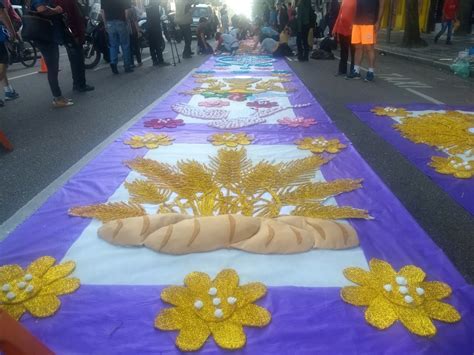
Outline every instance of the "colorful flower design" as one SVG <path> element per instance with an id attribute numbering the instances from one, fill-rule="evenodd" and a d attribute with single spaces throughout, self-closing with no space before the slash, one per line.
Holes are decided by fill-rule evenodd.
<path id="1" fill-rule="evenodd" d="M 71 293 L 77 290 L 81 284 L 78 278 L 67 278 L 73 271 L 75 267 L 75 263 L 71 261 L 66 262 L 62 264 L 54 265 L 56 261 L 53 257 L 47 256 L 38 259 L 33 262 L 24 270 L 18 265 L 13 264 L 0 267 L 0 308 L 16 320 L 19 320 L 26 311 L 35 317 L 41 318 L 50 316 L 57 312 L 61 304 L 58 296 Z"/>
<path id="2" fill-rule="evenodd" d="M 247 95 L 239 93 L 231 93 L 233 94 L 229 94 L 227 98 L 230 100 L 240 102 L 245 101 L 247 99 Z"/>
<path id="3" fill-rule="evenodd" d="M 314 153 L 321 153 L 325 152 L 332 153 L 337 153 L 347 146 L 343 144 L 337 139 L 327 140 L 323 137 L 307 137 L 300 140 L 296 141 L 298 148 L 304 150 L 309 150 Z"/>
<path id="4" fill-rule="evenodd" d="M 468 179 L 474 176 L 474 160 L 465 161 L 458 157 L 446 157 L 432 156 L 431 161 L 428 165 L 434 168 L 439 173 L 448 175 L 452 175 L 457 178 Z"/>
<path id="5" fill-rule="evenodd" d="M 341 291 L 341 297 L 345 302 L 358 306 L 368 306 L 365 312 L 365 318 L 368 323 L 379 329 L 387 329 L 398 320 L 412 333 L 422 336 L 433 336 L 438 331 L 432 321 L 434 319 L 450 323 L 459 321 L 461 317 L 457 310 L 451 305 L 438 301 L 447 297 L 451 294 L 451 288 L 443 282 L 431 281 L 424 281 L 426 276 L 423 270 L 413 265 L 407 265 L 396 272 L 389 263 L 378 259 L 373 259 L 369 262 L 370 272 L 357 267 L 344 269 L 345 277 L 359 286 L 344 287 Z"/>
<path id="6" fill-rule="evenodd" d="M 270 108 L 277 107 L 279 103 L 267 100 L 255 100 L 257 101 L 248 102 L 246 105 L 249 107 L 256 109 L 266 108 Z"/>
<path id="7" fill-rule="evenodd" d="M 132 136 L 130 140 L 123 142 L 135 149 L 142 148 L 155 149 L 161 146 L 166 146 L 171 145 L 174 139 L 165 134 L 160 134 L 148 133 L 142 136 L 135 135 L 137 136 Z"/>
<path id="8" fill-rule="evenodd" d="M 294 117 L 285 117 L 281 119 L 278 119 L 278 124 L 283 125 L 294 128 L 302 127 L 304 128 L 308 128 L 312 126 L 317 124 L 316 120 L 314 118 Z"/>
<path id="9" fill-rule="evenodd" d="M 179 126 L 183 126 L 185 122 L 181 119 L 169 118 L 160 118 L 158 119 L 153 119 L 149 120 L 144 123 L 144 126 L 148 128 L 160 129 L 167 128 L 176 128 Z"/>
<path id="10" fill-rule="evenodd" d="M 236 133 L 224 132 L 226 133 L 214 134 L 207 139 L 214 145 L 219 146 L 223 145 L 227 147 L 236 147 L 240 145 L 247 145 L 251 144 L 254 139 L 253 135 L 248 135 L 245 133 Z"/>
<path id="11" fill-rule="evenodd" d="M 230 105 L 230 102 L 228 101 L 216 99 L 217 100 L 208 100 L 202 101 L 198 103 L 198 106 L 202 107 L 211 108 L 219 108 L 226 107 Z"/>
<path id="12" fill-rule="evenodd" d="M 406 110 L 407 109 L 394 107 L 386 106 L 388 107 L 376 107 L 371 110 L 371 112 L 376 113 L 374 114 L 378 116 L 399 117 L 405 117 L 410 116 L 411 113 Z"/>
<path id="13" fill-rule="evenodd" d="M 161 330 L 179 330 L 179 334 L 175 341 L 178 348 L 184 351 L 194 351 L 200 349 L 211 335 L 219 346 L 225 349 L 240 349 L 246 344 L 246 336 L 242 326 L 265 327 L 271 320 L 271 314 L 264 308 L 252 303 L 266 295 L 266 287 L 260 283 L 252 283 L 239 286 L 239 275 L 233 269 L 225 269 L 218 274 L 213 281 L 206 273 L 194 272 L 187 275 L 184 281 L 184 286 L 174 286 L 164 289 L 161 294 L 161 299 L 175 307 L 163 309 L 155 319 L 155 327 Z"/>

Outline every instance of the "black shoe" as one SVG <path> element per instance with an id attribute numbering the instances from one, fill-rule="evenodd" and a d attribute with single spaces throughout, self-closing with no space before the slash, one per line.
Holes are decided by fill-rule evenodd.
<path id="1" fill-rule="evenodd" d="M 451 40 L 447 40 L 446 43 L 446 45 L 452 45 L 452 44 Z"/>
<path id="2" fill-rule="evenodd" d="M 118 69 L 117 64 L 110 64 L 111 69 L 114 75 L 115 74 L 119 74 L 119 73 Z"/>
<path id="3" fill-rule="evenodd" d="M 159 66 L 159 62 L 157 61 L 153 61 L 153 66 Z"/>
<path id="4" fill-rule="evenodd" d="M 73 91 L 84 93 L 83 92 L 95 91 L 95 87 L 90 85 L 87 85 L 87 84 L 83 86 L 75 86 L 73 87 Z"/>
<path id="5" fill-rule="evenodd" d="M 192 58 L 192 55 L 190 54 L 184 54 L 181 56 L 185 59 L 189 59 Z"/>
<path id="6" fill-rule="evenodd" d="M 439 38 L 438 36 L 435 36 L 434 41 L 435 44 L 438 42 Z"/>
<path id="7" fill-rule="evenodd" d="M 191 51 L 190 54 L 191 56 L 195 54 L 195 52 Z"/>
<path id="8" fill-rule="evenodd" d="M 133 68 L 132 67 L 128 67 L 124 69 L 125 73 L 130 73 L 134 72 Z"/>
<path id="9" fill-rule="evenodd" d="M 159 61 L 158 66 L 163 67 L 170 66 L 171 64 L 167 62 L 163 61 L 164 62 L 160 62 Z"/>

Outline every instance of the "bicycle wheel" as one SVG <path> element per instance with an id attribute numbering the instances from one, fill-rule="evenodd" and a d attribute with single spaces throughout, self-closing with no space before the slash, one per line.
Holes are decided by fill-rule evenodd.
<path id="1" fill-rule="evenodd" d="M 18 55 L 21 63 L 26 67 L 32 67 L 36 64 L 37 60 L 37 50 L 35 46 L 29 41 L 23 41 L 19 46 Z"/>

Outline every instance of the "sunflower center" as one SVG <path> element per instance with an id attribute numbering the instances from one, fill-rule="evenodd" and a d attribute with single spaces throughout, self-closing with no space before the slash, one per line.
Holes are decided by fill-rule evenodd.
<path id="1" fill-rule="evenodd" d="M 21 303 L 29 299 L 34 297 L 40 290 L 42 286 L 41 279 L 35 277 L 28 273 L 23 276 L 2 285 L 0 285 L 0 304 L 16 304 Z"/>
<path id="2" fill-rule="evenodd" d="M 231 317 L 236 309 L 237 298 L 232 296 L 225 297 L 225 295 L 222 295 L 217 288 L 211 287 L 206 294 L 201 294 L 195 298 L 193 305 L 194 312 L 202 319 L 207 322 L 219 322 Z"/>
<path id="3" fill-rule="evenodd" d="M 390 283 L 384 284 L 382 292 L 387 299 L 391 302 L 401 306 L 408 307 L 418 307 L 424 302 L 425 298 L 425 290 L 417 285 L 409 284 L 407 279 L 402 276 L 396 276 L 394 280 Z"/>

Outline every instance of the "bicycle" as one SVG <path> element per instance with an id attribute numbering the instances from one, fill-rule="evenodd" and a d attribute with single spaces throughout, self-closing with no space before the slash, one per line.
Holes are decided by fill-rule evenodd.
<path id="1" fill-rule="evenodd" d="M 37 55 L 37 50 L 31 41 L 23 41 L 19 42 L 7 42 L 7 47 L 9 54 L 9 65 L 16 63 L 20 63 L 28 68 L 33 67 L 36 63 L 38 58 Z"/>

